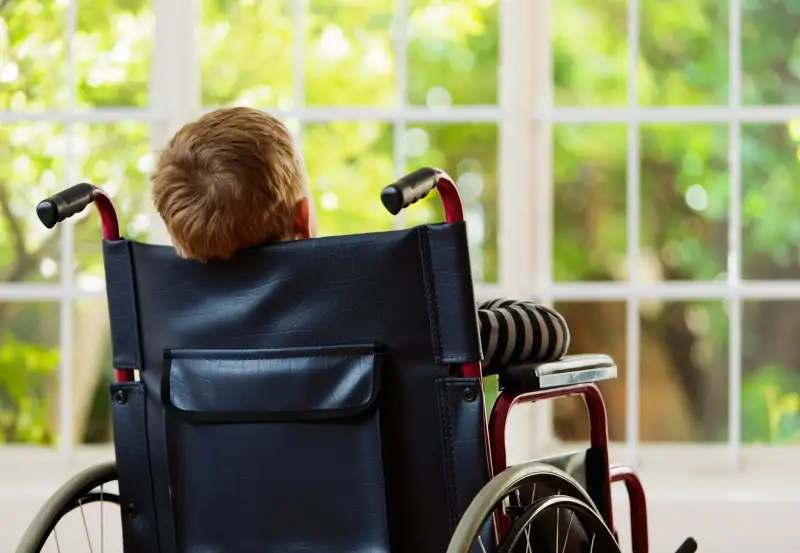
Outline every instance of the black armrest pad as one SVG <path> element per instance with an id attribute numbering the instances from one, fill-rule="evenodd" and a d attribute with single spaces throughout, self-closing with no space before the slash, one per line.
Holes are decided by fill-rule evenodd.
<path id="1" fill-rule="evenodd" d="M 566 356 L 557 361 L 542 363 L 529 363 L 506 366 L 499 371 L 499 384 L 501 389 L 517 392 L 524 392 L 564 386 L 581 383 L 594 382 L 617 378 L 617 367 L 613 360 L 610 356 L 602 354 L 584 354 Z"/>

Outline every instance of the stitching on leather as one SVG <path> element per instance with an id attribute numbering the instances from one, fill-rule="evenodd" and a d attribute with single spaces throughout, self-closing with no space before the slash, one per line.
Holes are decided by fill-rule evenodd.
<path id="1" fill-rule="evenodd" d="M 303 360 L 326 359 L 357 359 L 362 360 L 366 358 L 378 357 L 374 354 L 354 355 L 340 355 L 332 356 L 328 355 L 282 356 L 276 356 L 274 357 L 254 355 L 250 356 L 239 356 L 233 357 L 234 353 L 231 353 L 231 357 L 214 357 L 190 356 L 179 353 L 176 356 L 174 353 L 168 358 L 174 360 L 181 360 L 192 361 L 197 360 L 220 361 L 280 361 L 292 359 Z"/>
<path id="2" fill-rule="evenodd" d="M 141 383 L 137 390 L 137 395 L 139 403 L 138 407 L 141 411 L 143 422 L 143 442 L 146 450 L 147 462 L 148 479 L 150 483 L 150 495 L 149 499 L 152 507 L 153 516 L 150 522 L 153 525 L 157 541 L 160 545 L 161 540 L 160 531 L 157 519 L 157 507 L 155 497 L 155 483 L 152 474 L 152 457 L 150 453 L 150 446 L 147 434 L 147 413 L 145 401 L 146 399 L 146 387 Z M 166 524 L 171 524 L 172 519 Z"/>
<path id="3" fill-rule="evenodd" d="M 453 514 L 454 520 L 454 524 L 456 523 L 460 515 L 460 504 L 459 489 L 456 480 L 455 453 L 453 449 L 451 452 L 452 457 L 451 457 L 453 480 L 454 510 Z M 458 393 L 464 386 L 463 383 L 456 381 L 449 381 L 444 384 L 448 388 L 455 388 Z M 452 427 L 452 422 L 449 422 L 451 438 L 451 449 L 452 447 L 453 434 Z M 449 404 L 449 396 L 448 399 L 448 410 L 450 413 Z M 452 421 L 452 414 L 449 420 Z"/>
<path id="4" fill-rule="evenodd" d="M 435 304 L 435 315 L 437 323 L 437 331 L 439 350 L 439 357 L 436 362 L 459 363 L 467 362 L 474 357 L 468 352 L 464 353 L 454 353 L 451 347 L 449 351 L 445 352 L 446 343 L 442 335 L 441 328 L 448 330 L 452 324 L 443 325 L 441 319 L 440 313 L 439 298 L 437 291 L 436 273 L 431 252 L 431 245 L 432 235 L 426 230 L 426 252 L 428 259 L 430 274 L 433 290 L 432 297 Z M 466 269 L 466 274 L 471 274 L 468 258 L 464 257 L 463 252 L 459 252 L 460 255 L 456 256 L 455 264 L 458 269 Z M 464 281 L 460 280 L 456 283 L 460 287 L 472 287 L 472 283 L 471 278 Z M 479 336 L 476 336 L 476 340 L 479 340 Z M 457 334 L 462 334 L 457 330 Z"/>
<path id="5" fill-rule="evenodd" d="M 143 501 L 149 505 L 152 516 L 148 517 L 148 524 L 152 529 L 157 545 L 161 543 L 158 524 L 156 520 L 157 510 L 151 464 L 150 448 L 146 430 L 147 424 L 147 416 L 144 401 L 146 392 L 144 384 L 139 382 L 114 385 L 114 389 L 129 389 L 132 399 L 129 404 L 135 412 L 132 416 L 120 413 L 119 410 L 125 406 L 116 406 L 115 410 L 121 417 L 125 417 L 135 426 L 138 436 L 135 441 L 143 444 L 143 452 L 146 461 L 141 469 L 145 474 L 148 485 L 142 489 L 147 490 Z M 139 544 L 142 540 L 148 541 L 147 535 L 140 530 L 140 526 L 133 525 L 130 529 L 130 538 L 126 539 L 127 531 L 123 536 L 123 540 L 127 542 L 132 539 Z M 134 497 L 139 495 L 137 486 L 130 486 Z M 153 547 L 148 542 L 145 549 Z M 131 463 L 135 471 L 137 463 Z M 126 517 L 124 522 L 130 520 Z"/>
<path id="6" fill-rule="evenodd" d="M 139 325 L 138 308 L 138 304 L 135 285 L 135 277 L 133 267 L 133 253 L 130 243 L 126 241 L 125 245 L 127 253 L 126 266 L 130 296 L 132 324 L 134 335 L 133 367 L 126 367 L 142 370 L 141 355 L 141 338 Z"/>
<path id="7" fill-rule="evenodd" d="M 443 436 L 443 457 L 445 472 L 445 483 L 450 523 L 450 532 L 452 533 L 457 523 L 457 500 L 456 495 L 454 455 L 452 441 L 452 415 L 449 402 L 448 391 L 448 383 L 446 379 L 437 379 L 437 393 L 440 409 L 440 420 Z"/>
<path id="8" fill-rule="evenodd" d="M 474 297 L 474 289 L 471 277 L 471 269 L 469 261 L 468 251 L 461 248 L 456 248 L 456 252 L 454 264 L 459 273 L 470 275 L 469 279 L 458 279 L 457 286 L 461 289 L 459 294 L 462 300 L 466 297 Z M 457 355 L 452 355 L 448 360 L 449 362 L 458 363 L 473 361 L 475 356 L 468 351 L 464 351 Z M 466 234 L 466 224 L 463 223 L 453 231 L 458 231 L 459 238 L 462 233 Z M 470 334 L 467 329 L 462 323 L 459 327 L 466 337 Z M 475 309 L 474 301 L 470 306 L 466 301 L 463 306 L 466 309 Z M 480 337 L 478 332 L 475 336 L 475 342 L 480 348 Z M 467 348 L 476 346 L 468 344 Z"/>
<path id="9" fill-rule="evenodd" d="M 122 357 L 126 360 L 120 364 L 116 363 L 116 358 L 114 364 L 115 368 L 120 369 L 136 369 L 136 351 L 127 351 L 127 349 L 122 347 Z M 122 280 L 129 283 L 130 279 L 129 273 L 130 269 L 129 259 L 125 259 L 123 263 L 117 260 L 119 254 L 115 253 L 112 257 L 106 260 L 109 264 L 120 268 L 117 270 L 122 271 Z M 124 304 L 120 305 L 120 302 L 113 301 L 109 299 L 109 311 L 112 315 L 112 346 L 114 350 L 114 358 L 118 354 L 116 346 L 118 341 L 116 338 L 120 333 L 114 332 L 113 321 L 120 319 L 112 314 L 115 312 L 114 305 L 124 306 Z M 135 305 L 131 317 L 136 318 Z M 128 250 L 126 245 L 126 252 L 130 255 Z M 126 327 L 132 326 L 129 323 Z M 130 363 L 126 359 L 131 359 Z"/>
<path id="10" fill-rule="evenodd" d="M 434 273 L 429 241 L 429 236 L 426 227 L 419 227 L 419 238 L 422 260 L 423 274 L 429 318 L 434 349 L 435 359 L 436 363 L 442 363 L 443 355 L 443 348 L 440 331 L 439 310 L 438 299 L 436 295 Z"/>

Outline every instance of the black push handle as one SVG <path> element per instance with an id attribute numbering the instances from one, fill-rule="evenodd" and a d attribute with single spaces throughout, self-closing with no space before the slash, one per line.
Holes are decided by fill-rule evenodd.
<path id="1" fill-rule="evenodd" d="M 44 200 L 37 205 L 36 210 L 37 215 L 46 228 L 51 229 L 58 223 L 66 219 L 83 211 L 94 200 L 95 186 L 87 183 L 81 183 L 66 189 Z"/>
<path id="2" fill-rule="evenodd" d="M 381 199 L 383 204 L 391 214 L 396 215 L 403 209 L 416 202 L 424 198 L 436 187 L 438 178 L 436 169 L 430 168 L 421 168 L 403 177 L 396 182 L 384 188 L 381 193 Z"/>
<path id="3" fill-rule="evenodd" d="M 697 551 L 698 545 L 696 541 L 690 537 L 685 540 L 677 550 L 676 553 L 694 553 Z"/>

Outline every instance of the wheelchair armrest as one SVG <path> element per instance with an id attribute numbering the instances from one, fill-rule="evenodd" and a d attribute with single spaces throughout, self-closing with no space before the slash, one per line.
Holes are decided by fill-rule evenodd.
<path id="1" fill-rule="evenodd" d="M 501 390 L 522 393 L 544 389 L 614 379 L 617 375 L 617 366 L 610 356 L 602 354 L 582 354 L 566 356 L 557 361 L 542 363 L 527 363 L 506 366 L 499 371 L 499 385 Z"/>

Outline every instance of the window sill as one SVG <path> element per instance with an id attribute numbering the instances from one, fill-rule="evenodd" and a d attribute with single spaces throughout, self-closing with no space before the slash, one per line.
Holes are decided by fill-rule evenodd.
<path id="1" fill-rule="evenodd" d="M 715 494 L 724 493 L 734 497 L 753 492 L 753 498 L 768 496 L 800 499 L 800 488 L 790 489 L 785 484 L 787 478 L 796 478 L 797 468 L 800 464 L 800 446 L 742 446 L 740 467 L 734 467 L 730 450 L 727 445 L 691 444 L 643 444 L 638 447 L 638 462 L 634 463 L 647 489 L 649 494 L 684 495 L 689 491 Z M 0 445 L 0 494 L 6 494 L 9 489 L 32 485 L 36 487 L 54 480 L 60 483 L 62 479 L 92 464 L 113 459 L 114 452 L 112 444 L 78 446 L 70 459 L 66 459 L 57 449 L 25 445 Z M 579 450 L 586 447 L 586 443 L 565 443 L 561 442 L 545 447 L 539 457 Z M 625 443 L 611 443 L 610 456 L 612 463 L 630 464 L 629 451 Z M 510 455 L 511 462 L 521 462 L 519 455 Z"/>

